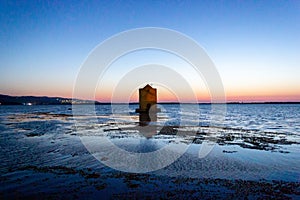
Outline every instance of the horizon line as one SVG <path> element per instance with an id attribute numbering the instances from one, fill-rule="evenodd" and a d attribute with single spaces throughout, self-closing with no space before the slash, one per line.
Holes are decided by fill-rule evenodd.
<path id="1" fill-rule="evenodd" d="M 156 102 L 159 104 L 273 104 L 280 104 L 285 103 L 296 104 L 300 104 L 300 100 L 298 101 L 235 101 L 215 102 L 204 101 L 194 102 L 188 102 L 182 101 L 184 102 L 172 101 L 166 101 Z M 128 102 L 114 102 L 104 101 L 102 102 L 94 99 L 94 100 L 85 99 L 71 98 L 67 97 L 51 96 L 44 96 L 46 95 L 40 96 L 31 95 L 25 96 L 24 95 L 18 96 L 13 96 L 5 94 L 0 94 L 1 95 L 5 96 L 18 98 L 22 97 L 26 97 L 43 98 L 43 97 L 50 98 L 56 98 L 65 99 L 72 100 L 70 99 L 85 101 L 94 101 L 95 103 L 102 104 L 139 104 L 139 102 L 138 101 Z"/>

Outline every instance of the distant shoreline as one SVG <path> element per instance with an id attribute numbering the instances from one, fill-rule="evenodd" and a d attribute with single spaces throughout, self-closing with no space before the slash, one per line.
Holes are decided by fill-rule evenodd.
<path id="1" fill-rule="evenodd" d="M 217 103 L 209 103 L 202 102 L 198 103 L 198 104 L 300 104 L 300 102 L 233 102 Z M 197 104 L 197 103 L 188 103 L 182 102 L 184 103 L 176 102 L 160 102 L 157 104 Z M 137 103 L 132 103 L 135 104 L 139 104 Z"/>
<path id="2" fill-rule="evenodd" d="M 75 99 L 69 98 L 56 97 L 38 96 L 14 96 L 4 95 L 0 94 L 0 105 L 74 105 L 72 104 L 79 105 L 106 105 L 115 104 L 113 105 L 122 104 L 127 104 L 129 103 L 117 103 L 105 102 L 101 102 L 90 100 Z M 196 103 L 182 102 L 158 102 L 158 104 L 197 104 L 201 105 L 220 104 L 300 104 L 300 100 L 299 102 L 291 102 L 287 101 L 285 102 L 228 102 L 222 103 L 200 102 Z M 138 102 L 130 102 L 129 104 L 138 104 Z"/>

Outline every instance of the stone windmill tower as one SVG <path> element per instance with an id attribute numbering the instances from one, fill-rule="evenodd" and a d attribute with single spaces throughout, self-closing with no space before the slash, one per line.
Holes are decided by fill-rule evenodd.
<path id="1" fill-rule="evenodd" d="M 161 109 L 157 108 L 157 90 L 156 88 L 152 88 L 148 83 L 144 88 L 140 88 L 139 91 L 139 108 L 135 110 L 137 111 L 135 112 L 142 113 L 149 113 L 150 109 L 151 111 L 152 112 L 160 112 L 160 110 Z"/>

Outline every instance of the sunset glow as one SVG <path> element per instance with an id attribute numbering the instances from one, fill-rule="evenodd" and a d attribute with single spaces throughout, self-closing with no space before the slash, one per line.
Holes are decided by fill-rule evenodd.
<path id="1" fill-rule="evenodd" d="M 0 40 L 0 58 L 1 62 L 0 71 L 0 93 L 15 96 L 29 95 L 36 96 L 66 97 L 71 99 L 78 74 L 84 62 L 95 47 L 114 35 L 127 30 L 145 27 L 161 27 L 181 32 L 194 40 L 203 48 L 214 63 L 222 79 L 227 101 L 231 102 L 300 101 L 300 69 L 299 65 L 300 29 L 300 4 L 296 1 L 285 2 L 272 1 L 268 3 L 240 2 L 181 2 L 179 7 L 176 2 L 151 2 L 143 1 L 130 4 L 120 2 L 116 3 L 102 2 L 89 2 L 85 4 L 78 2 L 73 2 L 71 7 L 68 2 L 48 2 L 46 6 L 44 2 L 15 2 L 8 3 L 4 1 L 0 3 L 2 16 L 0 20 L 1 27 Z M 203 77 L 197 76 L 193 68 L 183 59 L 168 52 L 150 51 L 136 52 L 125 55 L 111 65 L 95 88 L 95 99 L 102 102 L 137 102 L 137 89 L 119 94 L 118 99 L 111 99 L 114 88 L 125 75 L 136 67 L 151 63 L 162 64 L 177 72 L 190 84 L 198 102 L 211 102 L 210 92 Z M 177 94 L 173 94 L 159 87 L 158 94 L 158 102 L 171 102 L 178 101 Z M 185 102 L 194 102 L 195 98 L 189 94 L 178 95 Z M 83 92 L 79 97 L 85 99 L 90 97 Z"/>

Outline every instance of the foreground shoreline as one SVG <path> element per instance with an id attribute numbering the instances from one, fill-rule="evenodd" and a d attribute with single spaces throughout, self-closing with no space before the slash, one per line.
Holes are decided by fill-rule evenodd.
<path id="1" fill-rule="evenodd" d="M 27 166 L 6 174 L 0 177 L 1 182 L 0 199 L 23 198 L 71 199 L 94 198 L 108 199 L 112 198 L 116 199 L 139 198 L 145 199 L 170 198 L 180 199 L 183 198 L 195 198 L 206 199 L 217 198 L 226 199 L 233 198 L 264 199 L 268 198 L 285 199 L 295 199 L 300 197 L 300 182 L 295 182 L 259 180 L 259 181 L 236 179 L 238 180 L 201 178 L 159 176 L 151 174 L 142 174 L 128 173 L 104 169 L 100 172 L 96 172 L 89 168 L 79 170 L 62 166 L 49 166 L 45 167 Z"/>

